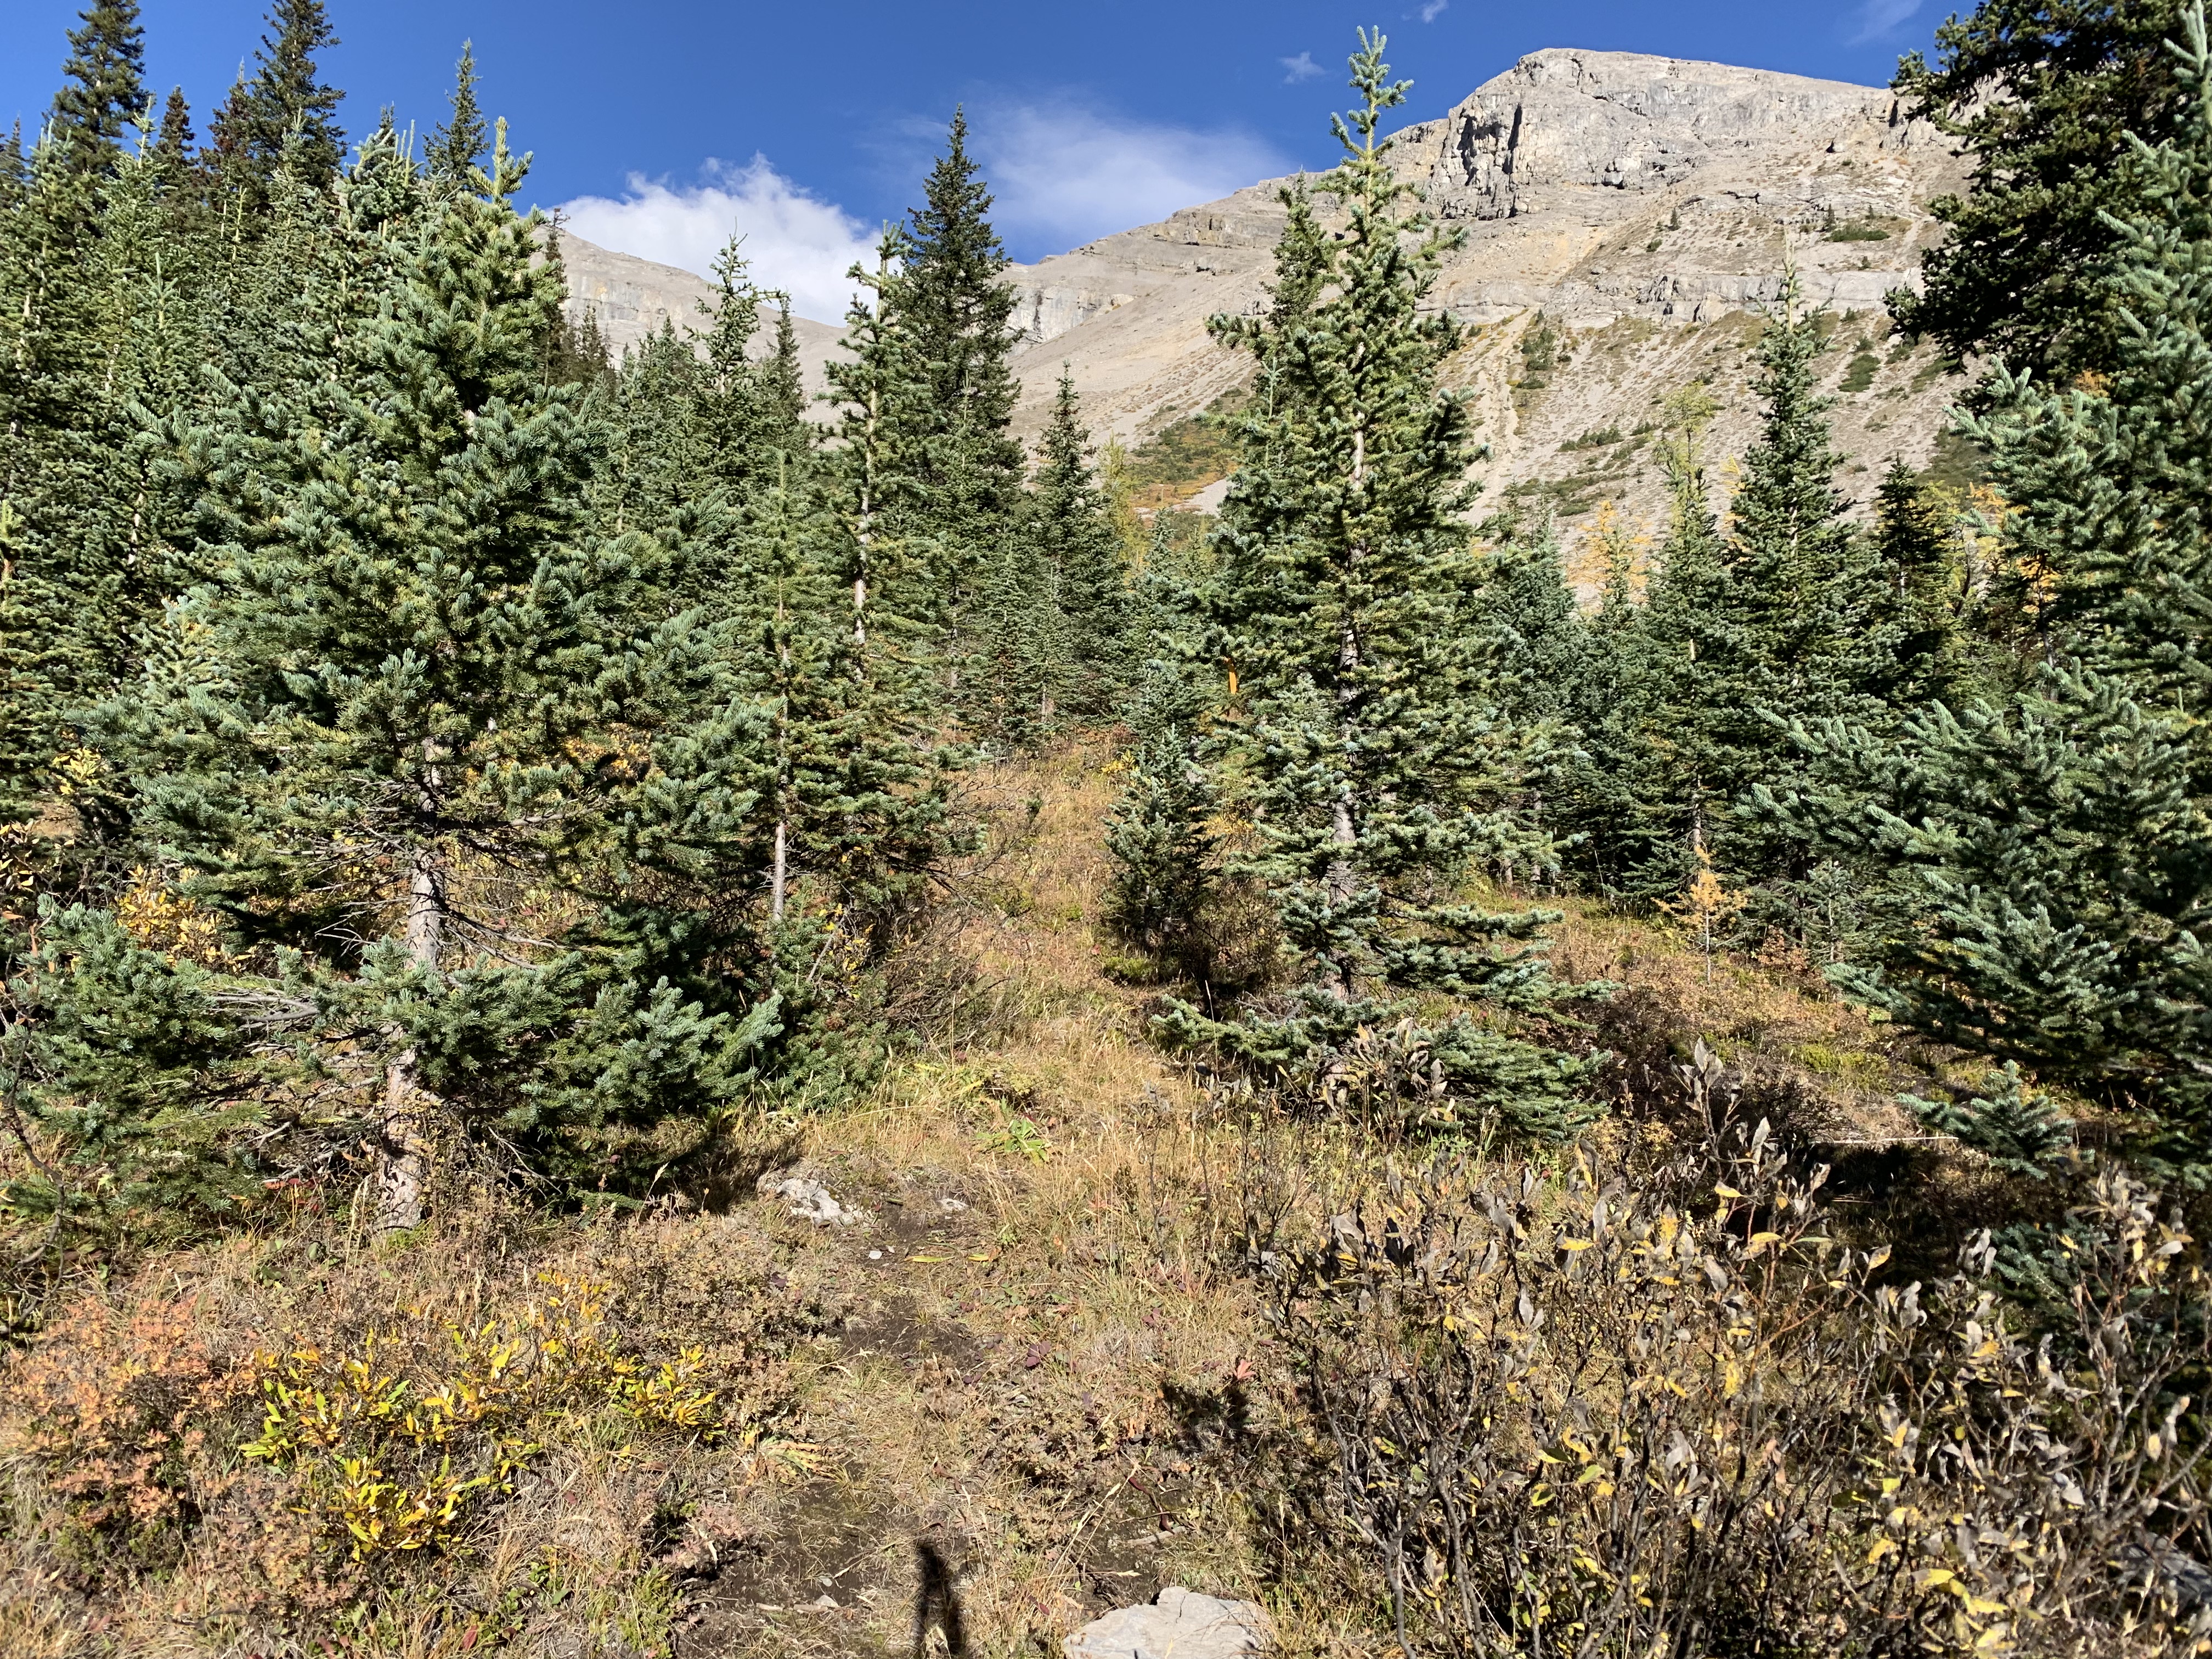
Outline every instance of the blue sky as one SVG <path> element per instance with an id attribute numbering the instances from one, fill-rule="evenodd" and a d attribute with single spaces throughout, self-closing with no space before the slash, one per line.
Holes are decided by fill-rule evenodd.
<path id="1" fill-rule="evenodd" d="M 1752 0 L 1563 0 L 1510 6 L 1490 0 L 1395 0 L 1382 7 L 1324 0 L 842 0 L 834 4 L 726 0 L 330 0 L 341 43 L 325 65 L 357 132 L 388 102 L 426 129 L 440 118 L 462 40 L 473 39 L 487 105 L 538 157 L 526 195 L 568 210 L 582 234 L 697 268 L 733 223 L 744 228 L 758 275 L 793 288 L 802 312 L 828 319 L 836 310 L 837 274 L 879 222 L 908 208 L 952 106 L 964 101 L 1000 200 L 999 224 L 1016 257 L 1033 259 L 1296 167 L 1328 164 L 1328 113 L 1344 100 L 1342 64 L 1358 23 L 1381 22 L 1398 73 L 1415 80 L 1407 118 L 1433 117 L 1528 51 L 1551 45 L 1650 52 L 1874 83 L 1887 81 L 1900 50 L 1925 46 L 1942 12 L 1929 0 L 1863 0 L 1838 7 L 1784 6 Z M 185 86 L 199 127 L 261 35 L 265 0 L 143 0 L 152 82 Z M 33 130 L 51 98 L 81 0 L 0 0 L 0 116 Z"/>

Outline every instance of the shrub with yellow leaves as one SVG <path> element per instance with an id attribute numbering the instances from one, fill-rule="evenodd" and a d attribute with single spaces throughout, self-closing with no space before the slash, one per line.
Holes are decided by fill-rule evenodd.
<path id="1" fill-rule="evenodd" d="M 2154 1195 L 2118 1171 L 2106 1172 L 2079 1228 L 2082 1261 L 2069 1325 L 2030 1342 L 1983 1285 L 1993 1254 L 1984 1234 L 1957 1277 L 1933 1285 L 1890 1282 L 1887 1249 L 1856 1250 L 1835 1238 L 1817 1197 L 1825 1170 L 1801 1174 L 1776 1150 L 1766 1127 L 1731 1121 L 1717 1061 L 1681 1068 L 1715 1130 L 1705 1148 L 1631 1180 L 1601 1177 L 1582 1154 L 1562 1188 L 1531 1170 L 1434 1165 L 1332 1223 L 1327 1238 L 1277 1272 L 1278 1309 L 1328 1480 L 1309 1499 L 1321 1537 L 1355 1540 L 1408 1653 L 1549 1656 L 1830 1653 L 2008 1656 L 2212 1653 L 2212 1607 L 2199 1591 L 2209 1531 L 2199 1470 L 2209 1447 L 2182 1383 L 2212 1359 L 2212 1296 Z"/>
<path id="2" fill-rule="evenodd" d="M 296 1476 L 304 1489 L 301 1511 L 318 1517 L 325 1540 L 357 1560 L 451 1545 L 477 1497 L 509 1491 L 557 1420 L 611 1404 L 627 1413 L 642 1430 L 710 1441 L 721 1437 L 720 1389 L 710 1382 L 703 1350 L 693 1347 L 652 1368 L 623 1351 L 605 1317 L 609 1283 L 559 1273 L 541 1273 L 522 1310 L 471 1326 L 418 1316 L 410 1328 L 365 1335 L 356 1352 L 332 1355 L 313 1347 L 264 1356 L 263 1432 L 243 1452 Z"/>
<path id="3" fill-rule="evenodd" d="M 1711 981 L 1712 959 L 1720 935 L 1748 903 L 1748 894 L 1729 889 L 1716 872 L 1709 851 L 1701 844 L 1694 848 L 1698 868 L 1683 893 L 1674 902 L 1659 901 L 1658 908 L 1683 925 L 1704 956 L 1706 982 Z"/>
<path id="4" fill-rule="evenodd" d="M 129 884 L 114 906 L 118 922 L 132 944 L 176 960 L 182 958 L 219 969 L 228 959 L 222 942 L 221 920 L 215 913 L 177 889 L 169 877 L 159 870 L 141 866 L 133 870 Z"/>

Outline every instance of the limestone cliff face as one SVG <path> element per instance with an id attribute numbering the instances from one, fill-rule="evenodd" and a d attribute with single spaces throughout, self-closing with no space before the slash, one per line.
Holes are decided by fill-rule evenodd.
<path id="1" fill-rule="evenodd" d="M 1897 112 L 1888 93 L 1841 83 L 1638 54 L 1553 49 L 1534 53 L 1472 94 L 1443 119 L 1403 134 L 1408 144 L 1433 146 L 1431 204 L 1443 215 L 1492 219 L 1544 210 L 1555 187 L 1595 186 L 1643 192 L 1680 185 L 1710 165 L 1757 149 L 1790 146 L 1806 132 L 1871 117 L 1893 126 Z"/>
<path id="2" fill-rule="evenodd" d="M 1704 380 L 1722 404 L 1710 436 L 1716 477 L 1751 439 L 1755 413 L 1744 387 L 1748 347 L 1791 264 L 1811 305 L 1837 319 L 1828 363 L 1847 489 L 1863 495 L 1890 457 L 1924 465 L 1961 381 L 1945 373 L 1932 351 L 1887 337 L 1883 295 L 1917 283 L 1921 254 L 1939 233 L 1927 204 L 1962 184 L 1963 167 L 1937 134 L 1906 120 L 1887 90 L 1669 58 L 1558 48 L 1532 53 L 1450 109 L 1396 135 L 1395 163 L 1466 240 L 1440 270 L 1431 302 L 1470 326 L 1471 338 L 1447 374 L 1472 394 L 1491 458 L 1483 470 L 1490 495 L 1556 482 L 1571 544 L 1601 501 L 1656 524 L 1661 494 L 1645 433 L 1668 392 Z M 1008 273 L 1019 293 L 1021 430 L 1040 428 L 1063 362 L 1072 370 L 1093 430 L 1138 442 L 1243 383 L 1249 365 L 1212 345 L 1206 319 L 1263 307 L 1286 180 L 1269 180 Z M 684 326 L 708 289 L 697 276 L 563 238 L 574 306 L 592 307 L 618 350 L 672 317 Z M 800 324 L 816 385 L 836 331 Z"/>
<path id="3" fill-rule="evenodd" d="M 1888 338 L 1883 295 L 1917 283 L 1920 255 L 1939 233 L 1927 204 L 1962 183 L 1962 166 L 1933 131 L 1906 120 L 1887 90 L 1668 58 L 1558 48 L 1533 53 L 1437 118 L 1398 133 L 1395 163 L 1465 240 L 1440 270 L 1431 302 L 1469 326 L 1471 337 L 1446 376 L 1471 392 L 1491 457 L 1483 470 L 1489 497 L 1557 481 L 1571 549 L 1605 500 L 1656 528 L 1662 493 L 1646 432 L 1668 393 L 1705 380 L 1722 405 L 1709 439 L 1717 477 L 1753 436 L 1755 411 L 1744 388 L 1749 346 L 1792 264 L 1809 305 L 1838 322 L 1826 372 L 1836 392 L 1838 443 L 1853 457 L 1838 482 L 1859 495 L 1893 455 L 1925 465 L 1961 380 L 1943 372 L 1933 351 Z M 1025 380 L 1024 427 L 1040 424 L 1060 363 L 1069 365 L 1094 426 L 1133 441 L 1207 405 L 1249 372 L 1206 337 L 1207 316 L 1261 307 L 1282 216 L 1275 179 L 1016 271 L 1025 294 L 1126 294 L 1113 308 L 1031 337 L 1016 356 Z"/>

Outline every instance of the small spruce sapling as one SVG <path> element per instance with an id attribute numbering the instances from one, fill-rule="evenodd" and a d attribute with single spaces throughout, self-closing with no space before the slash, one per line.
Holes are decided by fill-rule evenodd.
<path id="1" fill-rule="evenodd" d="M 1988 1074 L 1986 1096 L 1974 1096 L 1965 1101 L 1937 1101 L 1909 1095 L 1899 1097 L 1931 1131 L 1956 1137 L 1964 1145 L 1987 1156 L 2001 1170 L 2036 1181 L 2046 1180 L 2065 1159 L 2073 1148 L 2075 1121 L 2060 1114 L 2045 1096 L 2025 1082 L 2017 1062 L 2008 1062 Z"/>

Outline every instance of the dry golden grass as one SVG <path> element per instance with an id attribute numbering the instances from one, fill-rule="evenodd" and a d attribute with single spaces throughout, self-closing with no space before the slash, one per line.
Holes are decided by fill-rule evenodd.
<path id="1" fill-rule="evenodd" d="M 1805 1127 L 1839 1145 L 1891 1143 L 1921 1133 L 1916 1121 L 1894 1102 L 1899 1091 L 1928 1086 L 1932 1059 L 1922 1047 L 1898 1041 L 1893 1031 L 1836 997 L 1802 953 L 1775 947 L 1756 959 L 1717 953 L 1710 964 L 1680 933 L 1621 915 L 1595 902 L 1571 897 L 1554 901 L 1565 915 L 1554 932 L 1553 963 L 1563 979 L 1610 981 L 1621 988 L 1595 1018 L 1620 1054 L 1620 1085 L 1633 1084 L 1636 1067 L 1686 1059 L 1691 1042 L 1701 1038 L 1727 1061 L 1801 1089 L 1809 1109 Z"/>
<path id="2" fill-rule="evenodd" d="M 822 1228 L 750 1193 L 722 1214 L 672 1204 L 640 1216 L 552 1221 L 486 1187 L 462 1195 L 404 1248 L 380 1249 L 337 1217 L 303 1213 L 258 1232 L 84 1278 L 0 1369 L 0 1650 L 12 1656 L 279 1653 L 757 1656 L 1048 1652 L 1084 1619 L 1172 1583 L 1268 1600 L 1293 1653 L 1382 1653 L 1373 1610 L 1271 1572 L 1267 1528 L 1224 1452 L 1279 1427 L 1280 1361 L 1241 1258 L 1253 1195 L 1323 1218 L 1372 1171 L 1372 1156 L 1340 1128 L 1235 1121 L 1144 1039 L 1142 996 L 1104 978 L 1094 924 L 1107 871 L 1097 833 L 1115 786 L 1102 747 L 971 778 L 991 838 L 915 952 L 933 963 L 909 984 L 927 1036 L 867 1102 L 796 1127 L 763 1126 L 752 1153 L 796 1166 L 872 1219 Z M 712 1437 L 653 1431 L 604 1395 L 544 1395 L 514 1431 L 528 1446 L 510 1480 L 471 1496 L 450 1545 L 356 1562 L 311 1510 L 308 1481 L 248 1456 L 276 1357 L 307 1346 L 349 1353 L 383 1333 L 421 1387 L 451 1372 L 443 1330 L 520 1318 L 555 1273 L 606 1282 L 608 1342 L 647 1367 L 698 1348 L 722 1431 Z M 1873 1128 L 1879 1032 L 1790 974 L 1723 963 L 1706 986 L 1701 961 L 1647 927 L 1572 906 L 1556 954 L 1568 974 L 1623 981 L 1647 1064 L 1696 1034 L 1798 1073 Z"/>

